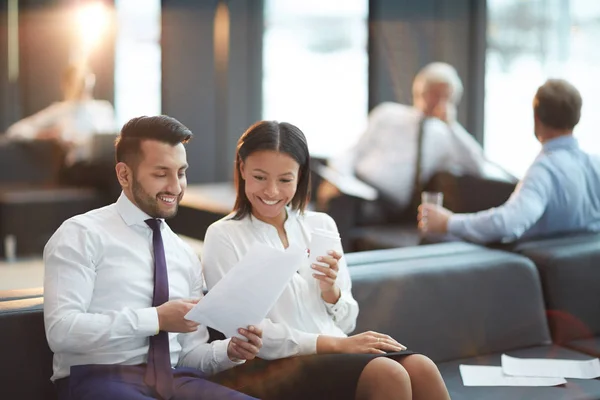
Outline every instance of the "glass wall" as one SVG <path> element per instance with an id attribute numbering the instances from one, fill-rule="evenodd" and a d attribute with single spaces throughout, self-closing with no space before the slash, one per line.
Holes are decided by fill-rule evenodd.
<path id="1" fill-rule="evenodd" d="M 340 146 L 355 141 L 365 127 L 368 109 L 368 57 L 367 48 L 368 26 L 368 0 L 347 0 L 342 3 L 316 0 L 265 0 L 265 23 L 263 59 L 263 118 L 289 122 L 298 126 L 306 135 L 312 155 L 324 156 L 339 152 Z"/>
<path id="2" fill-rule="evenodd" d="M 488 0 L 488 43 L 486 67 L 485 130 L 485 151 L 491 159 L 497 161 L 520 178 L 540 150 L 540 146 L 533 134 L 532 100 L 536 90 L 548 78 L 563 78 L 568 80 L 580 90 L 583 100 L 582 120 L 574 132 L 584 150 L 594 153 L 600 153 L 600 141 L 598 134 L 600 115 L 596 110 L 600 108 L 600 80 L 597 75 L 600 65 L 600 54 L 597 50 L 600 39 L 600 2 L 593 0 Z"/>
<path id="3" fill-rule="evenodd" d="M 156 115 L 161 113 L 161 52 L 160 43 L 161 21 L 161 0 L 115 0 L 118 27 L 116 45 L 115 70 L 115 107 L 117 121 L 120 127 L 131 118 L 142 115 Z"/>

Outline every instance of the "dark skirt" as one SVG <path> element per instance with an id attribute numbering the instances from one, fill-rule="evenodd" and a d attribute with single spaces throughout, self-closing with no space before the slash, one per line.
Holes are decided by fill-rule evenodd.
<path id="1" fill-rule="evenodd" d="M 392 352 L 385 354 L 328 354 L 293 357 L 270 361 L 259 359 L 252 360 L 241 365 L 214 375 L 208 379 L 251 396 L 265 400 L 294 399 L 355 399 L 356 390 L 359 378 L 366 365 L 376 357 L 388 357 L 397 360 L 415 353 L 407 350 L 400 352 Z"/>

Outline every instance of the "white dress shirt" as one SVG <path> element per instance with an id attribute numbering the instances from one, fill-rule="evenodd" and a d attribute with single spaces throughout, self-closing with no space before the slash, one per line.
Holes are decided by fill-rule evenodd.
<path id="1" fill-rule="evenodd" d="M 418 109 L 397 103 L 387 102 L 379 105 L 372 110 L 369 116 L 367 129 L 358 142 L 350 151 L 344 151 L 328 162 L 330 166 L 345 174 L 355 174 L 378 190 L 402 209 L 410 204 L 413 194 L 414 180 L 418 146 L 419 125 L 423 115 Z M 485 164 L 485 158 L 482 148 L 470 134 L 456 121 L 449 125 L 436 118 L 429 118 L 424 122 L 423 133 L 421 184 L 426 184 L 435 173 L 450 170 L 480 176 Z"/>
<path id="2" fill-rule="evenodd" d="M 45 275 L 44 290 L 44 316 L 46 333 L 50 348 L 54 353 L 53 380 L 70 375 L 70 366 L 88 364 L 113 364 L 134 365 L 146 363 L 150 337 L 159 332 L 157 309 L 152 306 L 154 268 L 152 230 L 144 221 L 149 218 L 122 193 L 116 203 L 67 220 L 50 239 L 44 250 Z M 166 223 L 161 223 L 168 273 L 170 300 L 201 298 L 203 284 L 200 261 L 192 249 L 173 233 Z M 172 366 L 196 367 L 207 373 L 214 373 L 236 365 L 227 356 L 228 340 L 207 343 L 209 336 L 206 327 L 200 326 L 196 332 L 183 334 L 169 333 Z"/>
<path id="3" fill-rule="evenodd" d="M 91 139 L 93 134 L 115 133 L 117 129 L 113 107 L 107 100 L 91 100 L 55 102 L 46 108 L 34 114 L 15 123 L 6 130 L 7 137 L 19 140 L 34 140 L 40 130 L 55 128 L 60 131 L 60 140 L 70 146 L 66 156 L 66 164 L 71 165 L 79 161 L 88 161 L 91 156 Z"/>
<path id="4" fill-rule="evenodd" d="M 354 330 L 358 313 L 358 305 L 351 293 L 351 280 L 344 257 L 339 262 L 339 271 L 336 283 L 341 288 L 341 296 L 336 304 L 328 304 L 322 299 L 318 280 L 312 276 L 313 271 L 308 260 L 293 277 L 276 303 L 260 326 L 263 330 L 263 346 L 258 356 L 265 359 L 276 359 L 298 355 L 316 354 L 316 340 L 320 334 L 332 336 L 343 337 Z M 265 244 L 277 249 L 284 249 L 275 227 L 252 217 L 247 217 L 241 220 L 234 220 L 229 216 L 209 226 L 207 231 L 202 256 L 205 277 L 209 291 L 244 256 L 252 244 L 257 242 Z M 309 247 L 312 229 L 319 228 L 337 232 L 337 228 L 332 218 L 325 214 L 307 211 L 303 215 L 288 209 L 288 217 L 284 224 L 289 243 L 305 248 Z M 272 268 L 279 267 L 273 264 Z"/>

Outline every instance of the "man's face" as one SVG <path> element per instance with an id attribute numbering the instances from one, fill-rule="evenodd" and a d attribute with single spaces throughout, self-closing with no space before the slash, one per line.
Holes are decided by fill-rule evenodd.
<path id="1" fill-rule="evenodd" d="M 449 85 L 445 83 L 430 83 L 424 90 L 418 102 L 417 107 L 420 108 L 425 115 L 438 118 L 442 120 L 447 121 L 449 117 L 449 110 L 451 94 L 451 89 Z"/>
<path id="2" fill-rule="evenodd" d="M 176 215 L 179 203 L 182 198 L 187 185 L 186 172 L 188 167 L 185 148 L 181 143 L 175 146 L 153 140 L 144 140 L 141 145 L 141 160 L 137 166 L 132 169 L 133 178 L 131 182 L 131 196 L 135 204 L 143 211 L 153 218 L 170 218 Z"/>

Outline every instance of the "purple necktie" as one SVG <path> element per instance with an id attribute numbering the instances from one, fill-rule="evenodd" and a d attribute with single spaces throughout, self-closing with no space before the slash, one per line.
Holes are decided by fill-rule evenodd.
<path id="1" fill-rule="evenodd" d="M 167 400 L 171 398 L 173 394 L 173 378 L 171 366 L 168 332 L 160 331 L 157 335 L 150 337 L 145 383 L 154 388 L 160 399 Z M 149 219 L 144 222 L 153 230 L 154 272 L 154 289 L 152 306 L 156 307 L 161 305 L 169 300 L 169 288 L 166 261 L 164 248 L 160 226 L 161 220 L 157 219 Z"/>

